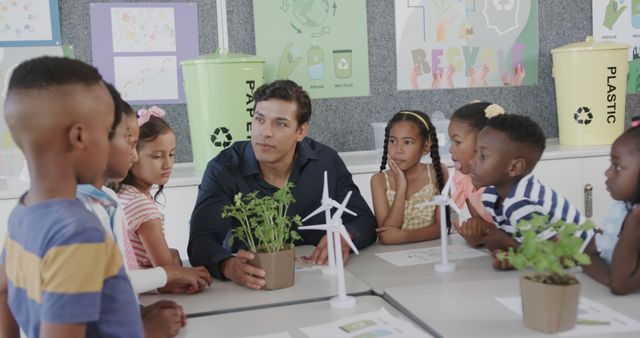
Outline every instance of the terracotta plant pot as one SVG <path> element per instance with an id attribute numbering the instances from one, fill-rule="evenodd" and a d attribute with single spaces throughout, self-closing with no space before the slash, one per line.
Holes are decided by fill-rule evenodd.
<path id="1" fill-rule="evenodd" d="M 523 276 L 521 279 L 521 287 L 523 318 L 525 326 L 540 331 L 547 333 L 553 333 L 571 329 L 576 325 L 578 303 L 581 286 L 576 279 L 576 284 L 568 285 L 559 285 L 545 284 L 531 280 Z"/>
<path id="2" fill-rule="evenodd" d="M 265 289 L 272 290 L 290 287 L 294 284 L 294 248 L 273 253 L 256 253 L 254 258 L 250 263 L 250 264 L 265 270 L 267 274 L 265 278 L 266 282 Z"/>

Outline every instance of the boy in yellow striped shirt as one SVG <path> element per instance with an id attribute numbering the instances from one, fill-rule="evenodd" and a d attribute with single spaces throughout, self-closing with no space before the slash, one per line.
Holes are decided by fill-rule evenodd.
<path id="1" fill-rule="evenodd" d="M 142 337 L 142 326 L 137 302 L 123 266 L 123 261 L 116 244 L 105 232 L 99 221 L 76 197 L 76 186 L 80 183 L 92 183 L 105 172 L 109 147 L 108 138 L 113 124 L 120 122 L 113 101 L 100 75 L 95 68 L 75 60 L 50 57 L 43 57 L 24 62 L 15 69 L 10 80 L 5 107 L 5 117 L 13 138 L 28 160 L 31 181 L 29 190 L 23 195 L 9 217 L 8 232 L 0 259 L 0 337 L 19 337 L 18 325 L 29 337 Z"/>

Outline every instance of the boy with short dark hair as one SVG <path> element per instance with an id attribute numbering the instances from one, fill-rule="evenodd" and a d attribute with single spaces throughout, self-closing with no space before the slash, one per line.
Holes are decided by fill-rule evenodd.
<path id="1" fill-rule="evenodd" d="M 8 231 L 0 262 L 0 337 L 19 337 L 18 324 L 29 337 L 142 337 L 142 328 L 138 304 L 123 267 L 123 260 L 113 239 L 106 234 L 99 221 L 75 196 L 77 183 L 93 183 L 105 172 L 109 147 L 108 137 L 115 119 L 114 103 L 100 75 L 95 68 L 75 60 L 51 57 L 43 57 L 24 62 L 15 69 L 10 80 L 5 107 L 5 119 L 15 142 L 25 155 L 30 169 L 30 188 L 21 198 L 9 217 Z"/>
<path id="2" fill-rule="evenodd" d="M 549 222 L 564 221 L 568 223 L 581 224 L 586 221 L 585 217 L 562 195 L 541 183 L 532 173 L 545 148 L 546 137 L 538 124 L 528 117 L 514 114 L 504 114 L 489 119 L 486 126 L 478 135 L 476 156 L 472 164 L 471 173 L 473 184 L 478 187 L 486 187 L 483 196 L 483 203 L 494 220 L 498 229 L 485 236 L 484 241 L 488 248 L 494 252 L 506 250 L 510 247 L 518 247 L 521 235 L 514 227 L 521 219 L 530 219 L 534 214 L 549 215 Z M 545 240 L 557 235 L 550 229 L 539 234 Z M 588 243 L 592 235 L 592 231 L 579 234 Z M 494 267 L 505 268 L 507 263 L 494 260 Z"/>

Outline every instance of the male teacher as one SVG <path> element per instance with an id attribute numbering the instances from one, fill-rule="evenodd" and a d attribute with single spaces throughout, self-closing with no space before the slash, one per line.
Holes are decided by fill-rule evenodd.
<path id="1" fill-rule="evenodd" d="M 358 215 L 343 214 L 343 222 L 357 248 L 364 248 L 376 240 L 376 221 L 371 211 L 353 181 L 350 173 L 336 151 L 329 147 L 306 137 L 311 113 L 311 102 L 307 93 L 293 81 L 279 80 L 259 87 L 254 94 L 255 110 L 251 125 L 251 140 L 236 142 L 209 162 L 200 185 L 197 200 L 191 217 L 188 250 L 189 259 L 193 266 L 205 266 L 215 278 L 228 279 L 250 288 L 261 289 L 265 284 L 265 271 L 248 264 L 254 255 L 246 250 L 239 250 L 234 254 L 225 248 L 225 239 L 229 231 L 239 225 L 235 219 L 222 217 L 223 207 L 232 203 L 235 195 L 240 192 L 245 194 L 257 191 L 264 195 L 271 195 L 287 182 L 295 184 L 292 191 L 296 202 L 289 207 L 289 214 L 304 217 L 320 206 L 323 187 L 323 172 L 328 171 L 329 197 L 341 202 L 349 191 L 353 192 L 347 207 Z M 310 257 L 316 264 L 327 264 L 327 252 L 326 233 L 322 231 L 299 231 L 302 239 L 298 244 L 308 244 L 317 246 Z M 305 225 L 324 223 L 324 214 L 320 213 L 306 222 Z M 349 256 L 350 249 L 346 241 L 341 241 L 345 263 Z"/>

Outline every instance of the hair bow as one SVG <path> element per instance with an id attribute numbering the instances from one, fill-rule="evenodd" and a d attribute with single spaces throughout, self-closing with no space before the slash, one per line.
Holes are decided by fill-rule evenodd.
<path id="1" fill-rule="evenodd" d="M 505 112 L 504 108 L 497 104 L 493 103 L 485 108 L 484 112 L 487 119 L 500 115 L 505 114 Z"/>
<path id="2" fill-rule="evenodd" d="M 166 112 L 162 109 L 156 106 L 153 106 L 148 109 L 141 109 L 137 111 L 138 120 L 137 118 L 138 126 L 142 126 L 142 125 L 150 120 L 151 116 L 155 116 L 156 117 L 161 118 L 166 115 Z"/>

